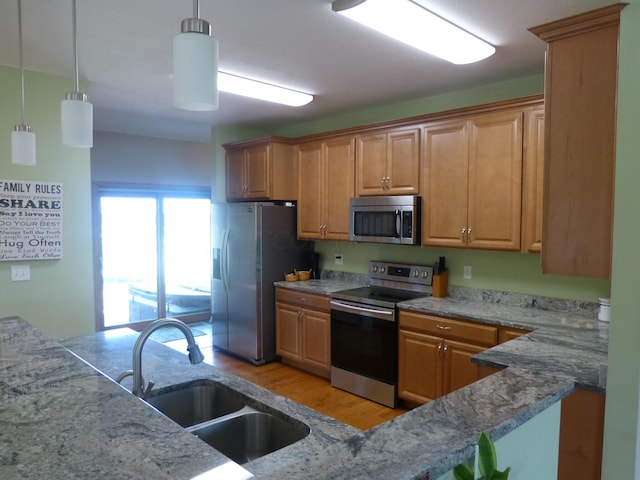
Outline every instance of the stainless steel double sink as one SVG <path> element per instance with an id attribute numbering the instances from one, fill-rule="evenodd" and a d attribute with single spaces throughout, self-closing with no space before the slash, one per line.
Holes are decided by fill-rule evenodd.
<path id="1" fill-rule="evenodd" d="M 254 400 L 220 383 L 205 379 L 175 385 L 154 391 L 145 401 L 161 413 L 237 463 L 243 464 L 292 444 L 304 438 L 310 433 L 310 429 L 306 424 Z"/>

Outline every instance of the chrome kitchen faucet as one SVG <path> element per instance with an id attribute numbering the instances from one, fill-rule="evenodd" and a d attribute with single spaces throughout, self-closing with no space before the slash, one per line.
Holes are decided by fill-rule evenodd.
<path id="1" fill-rule="evenodd" d="M 191 329 L 183 322 L 174 318 L 163 318 L 155 321 L 148 325 L 140 334 L 134 346 L 133 353 L 133 370 L 129 370 L 122 373 L 115 379 L 119 383 L 128 376 L 133 376 L 133 382 L 132 393 L 138 397 L 145 398 L 150 392 L 153 386 L 153 382 L 149 382 L 146 388 L 142 373 L 142 350 L 145 343 L 149 336 L 155 331 L 161 328 L 172 326 L 178 329 L 184 334 L 188 344 L 187 348 L 189 359 L 192 364 L 196 364 L 200 363 L 204 360 L 204 356 L 196 342 Z"/>

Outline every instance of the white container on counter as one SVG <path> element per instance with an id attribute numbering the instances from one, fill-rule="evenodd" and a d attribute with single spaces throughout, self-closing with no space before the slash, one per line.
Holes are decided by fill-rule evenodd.
<path id="1" fill-rule="evenodd" d="M 609 298 L 598 298 L 598 320 L 605 322 L 609 322 L 611 314 L 610 312 L 611 308 L 611 302 Z"/>

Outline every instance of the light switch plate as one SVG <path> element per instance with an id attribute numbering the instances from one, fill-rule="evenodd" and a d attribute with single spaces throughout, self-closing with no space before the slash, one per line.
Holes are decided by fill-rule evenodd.
<path id="1" fill-rule="evenodd" d="M 467 265 L 465 266 L 464 267 L 464 279 L 472 279 L 472 266 Z"/>
<path id="2" fill-rule="evenodd" d="M 23 265 L 11 265 L 11 281 L 17 282 L 18 281 L 30 281 L 30 265 L 25 264 Z"/>
<path id="3" fill-rule="evenodd" d="M 334 264 L 339 265 L 343 265 L 343 255 L 341 254 L 335 254 L 334 259 Z"/>

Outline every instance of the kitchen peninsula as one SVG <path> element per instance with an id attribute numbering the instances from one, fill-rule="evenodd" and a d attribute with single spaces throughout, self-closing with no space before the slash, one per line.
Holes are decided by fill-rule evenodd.
<path id="1" fill-rule="evenodd" d="M 143 373 L 159 387 L 200 378 L 211 378 L 310 425 L 312 433 L 304 440 L 239 467 L 128 393 L 109 379 L 130 368 L 132 347 L 137 335 L 131 331 L 105 332 L 61 341 L 64 347 L 41 334 L 22 319 L 14 317 L 0 319 L 0 360 L 2 407 L 0 411 L 0 477 L 5 478 L 152 478 L 193 478 L 223 465 L 235 468 L 241 477 L 249 472 L 259 478 L 428 478 L 434 479 L 471 456 L 477 432 L 484 430 L 497 440 L 545 412 L 570 393 L 575 385 L 602 390 L 604 386 L 600 373 L 606 366 L 606 340 L 593 322 L 574 314 L 556 316 L 532 310 L 528 319 L 521 316 L 530 309 L 495 305 L 486 315 L 495 321 L 498 310 L 520 317 L 517 321 L 498 316 L 499 321 L 514 323 L 534 330 L 534 334 L 495 347 L 496 353 L 486 352 L 483 363 L 511 367 L 368 431 L 360 432 L 209 365 L 189 365 L 184 355 L 150 341 L 143 362 Z M 474 302 L 450 299 L 413 303 L 405 308 L 450 313 L 455 308 L 459 315 Z M 298 282 L 297 287 L 330 293 L 329 281 Z M 540 352 L 538 364 L 527 364 L 529 343 Z M 590 361 L 572 360 L 579 353 Z M 473 309 L 474 318 L 484 315 Z"/>

